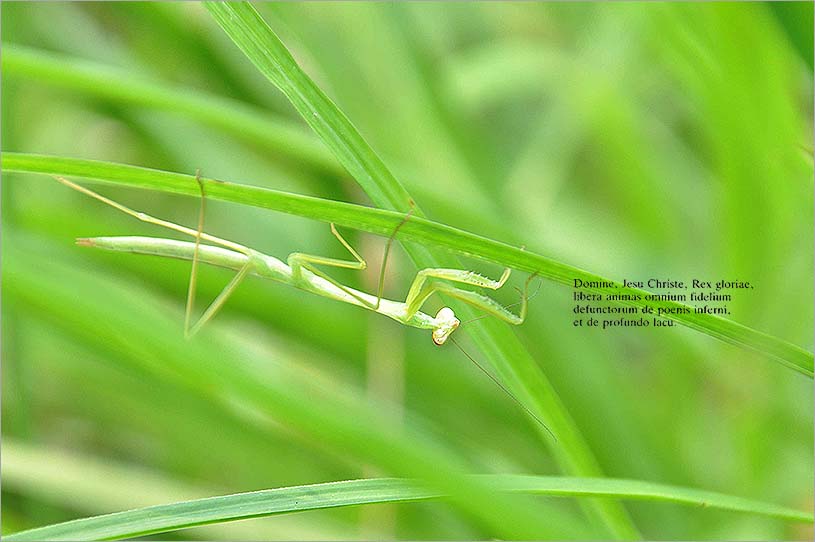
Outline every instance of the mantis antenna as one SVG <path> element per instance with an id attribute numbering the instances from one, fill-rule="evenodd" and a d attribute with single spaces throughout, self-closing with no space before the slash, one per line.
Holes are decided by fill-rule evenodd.
<path id="1" fill-rule="evenodd" d="M 488 377 L 508 396 L 522 408 L 538 423 L 544 428 L 555 441 L 557 441 L 556 437 L 549 427 L 525 405 L 506 387 L 480 363 L 475 358 L 465 351 L 461 345 L 455 340 L 457 339 L 451 337 L 450 339 L 461 352 L 479 369 Z"/>

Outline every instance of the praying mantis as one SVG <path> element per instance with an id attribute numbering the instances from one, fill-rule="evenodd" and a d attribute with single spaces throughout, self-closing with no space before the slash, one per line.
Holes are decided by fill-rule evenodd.
<path id="1" fill-rule="evenodd" d="M 430 330 L 433 343 L 440 346 L 446 343 L 461 324 L 452 309 L 445 306 L 432 316 L 421 311 L 423 304 L 435 293 L 443 293 L 480 309 L 487 316 L 493 316 L 513 325 L 523 324 L 527 313 L 529 284 L 536 275 L 529 275 L 522 290 L 518 315 L 486 295 L 454 286 L 450 282 L 497 290 L 503 286 L 512 272 L 508 267 L 496 281 L 469 270 L 433 268 L 419 270 L 403 303 L 383 298 L 385 272 L 390 250 L 398 232 L 409 219 L 413 211 L 408 212 L 387 240 L 380 269 L 376 296 L 345 286 L 316 266 L 363 270 L 367 268 L 367 263 L 339 232 L 334 224 L 330 224 L 330 232 L 354 258 L 345 260 L 294 252 L 287 257 L 286 262 L 237 243 L 208 234 L 203 231 L 207 192 L 198 171 L 195 177 L 201 196 L 197 229 L 193 229 L 134 210 L 61 176 L 53 177 L 65 186 L 89 196 L 143 222 L 159 226 L 193 237 L 194 242 L 152 237 L 130 236 L 79 238 L 76 244 L 115 251 L 162 256 L 192 261 L 184 321 L 184 336 L 190 338 L 215 316 L 246 276 L 250 274 L 284 283 L 321 296 L 358 306 L 386 316 L 407 326 Z M 238 271 L 193 324 L 192 320 L 198 267 L 201 262 Z M 497 385 L 550 433 L 549 428 L 495 377 L 459 346 L 463 353 Z"/>

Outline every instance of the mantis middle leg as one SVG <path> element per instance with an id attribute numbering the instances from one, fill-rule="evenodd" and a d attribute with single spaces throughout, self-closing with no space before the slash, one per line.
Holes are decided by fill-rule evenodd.
<path id="1" fill-rule="evenodd" d="M 411 209 L 397 226 L 387 240 L 380 269 L 376 301 L 372 303 L 368 300 L 361 297 L 349 288 L 314 266 L 321 265 L 339 268 L 362 270 L 367 269 L 367 263 L 342 235 L 338 231 L 332 222 L 330 226 L 331 232 L 349 252 L 355 260 L 343 260 L 301 253 L 293 253 L 288 256 L 287 263 L 291 267 L 293 276 L 296 282 L 302 277 L 302 270 L 305 269 L 327 281 L 358 301 L 366 307 L 372 310 L 378 310 L 383 295 L 384 287 L 384 277 L 391 248 L 396 235 L 401 228 L 409 219 L 413 212 L 413 204 L 411 200 Z"/>

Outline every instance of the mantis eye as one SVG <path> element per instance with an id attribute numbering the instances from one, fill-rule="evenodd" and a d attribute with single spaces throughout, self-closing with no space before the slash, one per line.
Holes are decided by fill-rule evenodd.
<path id="1" fill-rule="evenodd" d="M 441 346 L 445 343 L 447 339 L 458 327 L 460 322 L 455 316 L 453 310 L 447 307 L 444 307 L 437 313 L 436 318 L 438 325 L 432 332 L 432 337 L 434 344 Z"/>

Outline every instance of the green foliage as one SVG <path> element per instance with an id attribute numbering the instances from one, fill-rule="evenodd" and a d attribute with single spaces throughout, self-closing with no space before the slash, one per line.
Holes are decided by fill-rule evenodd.
<path id="1" fill-rule="evenodd" d="M 809 538 L 812 530 L 780 519 L 811 520 L 812 485 L 812 386 L 812 322 L 812 158 L 812 141 L 811 6 L 747 4 L 288 4 L 6 3 L 3 7 L 3 437 L 19 444 L 3 460 L 3 534 L 84 517 L 155 505 L 193 508 L 213 501 L 178 501 L 275 488 L 269 495 L 286 495 L 309 483 L 366 478 L 344 484 L 377 484 L 380 476 L 419 479 L 425 495 L 448 495 L 444 501 L 339 508 L 187 530 L 167 538 L 228 538 L 234 526 L 247 538 L 636 538 Z M 454 350 L 433 348 L 427 335 L 350 306 L 250 279 L 195 341 L 181 339 L 188 263 L 77 248 L 73 238 L 101 235 L 168 235 L 75 194 L 35 171 L 108 184 L 104 193 L 140 210 L 181 223 L 194 224 L 198 204 L 191 174 L 200 167 L 208 181 L 207 231 L 280 257 L 295 251 L 331 256 L 342 252 L 321 221 L 387 236 L 414 201 L 421 210 L 400 232 L 401 252 L 389 264 L 388 297 L 401 298 L 417 267 L 457 267 L 497 275 L 503 265 L 547 278 L 518 329 L 487 319 L 465 324 L 467 351 L 486 363 L 556 434 L 553 440 Z M 697 315 L 682 322 L 695 330 L 582 332 L 571 328 L 572 277 L 752 279 L 757 289 L 736 301 L 730 320 Z M 230 279 L 223 270 L 202 269 L 199 307 Z M 399 498 L 413 483 L 395 482 L 351 504 Z M 341 275 L 342 281 L 371 292 L 378 269 Z M 382 241 L 359 234 L 353 241 L 373 263 Z M 117 537 L 150 531 L 116 522 Z M 215 505 L 207 522 L 236 517 Z M 655 496 L 706 508 L 653 504 Z M 507 305 L 517 299 L 509 286 L 495 296 Z M 337 505 L 324 485 L 310 496 Z M 514 477 L 506 473 L 553 473 L 567 477 Z M 568 498 L 541 498 L 533 485 Z M 479 315 L 454 305 L 464 322 Z M 172 517 L 161 529 L 191 525 Z"/>

